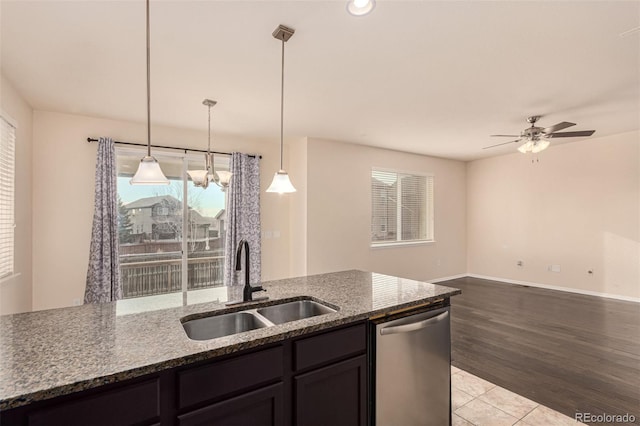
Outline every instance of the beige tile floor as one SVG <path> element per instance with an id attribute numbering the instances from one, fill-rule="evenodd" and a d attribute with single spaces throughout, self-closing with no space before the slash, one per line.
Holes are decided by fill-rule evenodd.
<path id="1" fill-rule="evenodd" d="M 452 366 L 452 426 L 509 426 L 513 425 L 522 426 L 558 426 L 582 424 L 572 418 L 532 401 L 464 371 Z"/>

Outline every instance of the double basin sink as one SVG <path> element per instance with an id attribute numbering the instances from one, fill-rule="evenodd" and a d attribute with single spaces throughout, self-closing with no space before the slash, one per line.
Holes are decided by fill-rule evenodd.
<path id="1" fill-rule="evenodd" d="M 336 310 L 323 304 L 310 300 L 299 300 L 253 309 L 248 309 L 242 311 L 188 320 L 183 319 L 182 325 L 188 337 L 193 340 L 207 340 L 272 326 L 325 314 L 336 312 Z"/>

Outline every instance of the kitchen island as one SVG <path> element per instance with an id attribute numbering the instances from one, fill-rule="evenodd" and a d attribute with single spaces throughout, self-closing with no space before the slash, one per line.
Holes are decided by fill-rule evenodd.
<path id="1" fill-rule="evenodd" d="M 159 397 L 149 406 L 161 407 L 176 400 L 176 395 L 167 395 L 166 386 L 173 386 L 187 367 L 203 368 L 207 363 L 234 360 L 235 355 L 254 356 L 256 363 L 269 362 L 274 355 L 287 369 L 293 349 L 287 349 L 308 336 L 323 336 L 323 332 L 338 330 L 338 346 L 350 346 L 355 328 L 369 319 L 416 307 L 447 302 L 450 297 L 461 292 L 457 289 L 374 273 L 353 270 L 262 283 L 270 300 L 247 305 L 225 306 L 226 302 L 241 298 L 242 287 L 232 287 L 120 301 L 101 305 L 89 305 L 5 316 L 0 317 L 0 408 L 3 424 L 14 418 L 27 425 L 29 407 L 43 406 L 47 410 L 55 409 L 57 401 L 66 402 L 77 396 L 87 395 L 95 400 L 101 391 L 125 383 L 144 388 Z M 302 299 L 315 301 L 334 308 L 335 312 L 210 340 L 197 341 L 188 339 L 180 319 L 222 314 Z M 157 415 L 151 422 L 168 423 L 166 415 Z M 291 398 L 290 391 L 285 389 L 283 398 Z M 273 351 L 261 359 L 259 355 L 265 353 L 264 349 Z M 171 383 L 162 386 L 148 380 Z M 206 402 L 199 401 L 192 406 L 198 408 Z M 225 371 L 232 371 L 234 366 L 229 363 Z M 289 376 L 294 373 L 287 370 L 282 375 Z M 181 412 L 179 407 L 173 409 L 174 414 Z"/>

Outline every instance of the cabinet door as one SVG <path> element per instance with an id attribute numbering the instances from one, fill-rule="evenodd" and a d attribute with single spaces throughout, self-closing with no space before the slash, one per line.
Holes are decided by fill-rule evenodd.
<path id="1" fill-rule="evenodd" d="M 284 412 L 283 402 L 283 387 L 281 383 L 270 386 L 210 405 L 183 415 L 178 416 L 179 426 L 208 426 L 213 425 L 236 426 L 277 426 L 282 424 Z"/>
<path id="2" fill-rule="evenodd" d="M 299 426 L 327 425 L 336 426 L 365 426 L 367 419 L 367 393 L 366 386 L 367 370 L 366 355 L 351 359 L 300 375 L 294 378 L 295 409 L 295 424 Z"/>
<path id="3" fill-rule="evenodd" d="M 28 414 L 28 426 L 53 426 L 58 425 L 65 426 L 80 425 L 105 426 L 139 424 L 149 424 L 158 420 L 160 414 L 159 399 L 159 383 L 158 379 L 154 379 L 131 385 L 127 385 L 88 396 L 82 396 L 65 401 L 46 408 L 36 409 Z"/>
<path id="4" fill-rule="evenodd" d="M 283 359 L 284 350 L 281 346 L 236 356 L 226 360 L 208 363 L 199 367 L 191 367 L 177 372 L 178 392 L 178 408 L 183 411 L 195 405 L 201 405 L 210 400 L 219 400 L 230 394 L 236 394 L 246 389 L 259 387 L 282 380 L 284 364 Z"/>

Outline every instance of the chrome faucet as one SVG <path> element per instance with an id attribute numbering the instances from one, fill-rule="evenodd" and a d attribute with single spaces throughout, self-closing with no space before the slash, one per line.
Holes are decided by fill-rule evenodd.
<path id="1" fill-rule="evenodd" d="M 248 302 L 253 301 L 253 293 L 259 291 L 267 291 L 261 286 L 250 286 L 250 251 L 248 242 L 244 239 L 241 239 L 239 243 L 237 248 L 236 255 L 235 270 L 240 272 L 241 268 L 241 259 L 243 248 L 245 251 L 245 278 L 243 292 L 243 302 Z"/>

